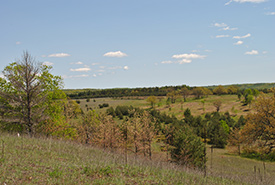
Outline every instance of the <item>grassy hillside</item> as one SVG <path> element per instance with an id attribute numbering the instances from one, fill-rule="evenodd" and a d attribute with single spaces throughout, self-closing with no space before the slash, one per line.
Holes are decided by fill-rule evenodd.
<path id="1" fill-rule="evenodd" d="M 255 183 L 262 184 L 270 184 L 274 183 L 275 167 L 274 163 L 267 163 L 265 175 L 258 170 L 262 170 L 262 163 L 258 161 L 245 159 L 233 156 L 229 156 L 225 154 L 225 150 L 217 149 L 216 148 L 211 158 L 209 147 L 208 150 L 208 174 L 205 179 L 201 172 L 189 170 L 183 168 L 161 160 L 151 161 L 140 159 L 136 159 L 130 156 L 128 160 L 128 164 L 125 164 L 123 156 L 89 146 L 77 144 L 72 142 L 51 139 L 19 137 L 1 133 L 0 138 L 1 143 L 0 152 L 0 184 L 251 184 Z M 255 165 L 258 173 L 254 174 L 253 169 Z"/>
<path id="2" fill-rule="evenodd" d="M 122 156 L 88 146 L 86 146 L 70 142 L 61 141 L 51 139 L 20 137 L 4 134 L 1 133 L 0 140 L 1 140 L 0 175 L 0 184 L 241 184 L 236 181 L 230 180 L 223 178 L 209 176 L 206 178 L 199 172 L 187 170 L 166 162 L 156 161 L 149 161 L 140 159 L 136 159 L 129 157 L 128 164 L 126 165 Z"/>
<path id="3" fill-rule="evenodd" d="M 195 99 L 192 97 L 188 98 L 188 102 L 182 102 L 179 98 L 174 104 L 170 104 L 170 109 L 166 102 L 166 97 L 162 97 L 162 99 L 159 99 L 157 104 L 155 105 L 155 109 L 160 111 L 165 112 L 171 115 L 173 114 L 180 119 L 184 118 L 183 117 L 183 113 L 186 108 L 190 108 L 192 115 L 202 115 L 208 112 L 216 111 L 213 105 L 214 100 L 222 100 L 221 112 L 228 112 L 232 115 L 237 117 L 248 114 L 250 110 L 249 106 L 243 106 L 243 103 L 238 99 L 237 95 L 224 95 L 220 96 L 212 95 L 202 99 Z M 146 102 L 146 97 L 142 99 L 116 98 L 118 99 L 108 98 L 99 98 L 91 99 L 90 102 L 87 102 L 86 99 L 79 99 L 81 107 L 84 111 L 91 108 L 99 112 L 103 112 L 108 108 L 99 109 L 99 104 L 107 103 L 114 108 L 119 105 L 124 105 L 143 108 L 150 108 L 150 103 Z M 202 100 L 206 101 L 203 106 Z"/>

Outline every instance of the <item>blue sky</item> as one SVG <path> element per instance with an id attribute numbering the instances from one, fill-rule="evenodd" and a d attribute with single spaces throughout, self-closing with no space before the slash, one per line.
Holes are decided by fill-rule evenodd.
<path id="1" fill-rule="evenodd" d="M 5 66 L 21 57 L 22 53 L 26 50 L 34 56 L 38 62 L 53 66 L 52 73 L 64 77 L 64 87 L 72 89 L 81 88 L 148 87 L 185 84 L 192 86 L 246 83 L 275 82 L 275 4 L 274 0 L 140 0 L 136 1 L 132 0 L 26 0 L 0 0 L 0 68 L 1 72 Z"/>

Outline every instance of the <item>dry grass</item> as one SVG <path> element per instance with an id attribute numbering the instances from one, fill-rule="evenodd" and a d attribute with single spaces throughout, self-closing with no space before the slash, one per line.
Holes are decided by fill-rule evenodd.
<path id="1" fill-rule="evenodd" d="M 188 101 L 181 104 L 180 100 L 176 100 L 178 101 L 174 104 L 171 104 L 171 110 L 169 110 L 169 108 L 166 104 L 166 99 L 163 99 L 159 105 L 161 106 L 157 106 L 156 109 L 162 112 L 165 112 L 169 114 L 173 114 L 179 118 L 180 119 L 184 118 L 183 114 L 185 109 L 188 108 L 191 110 L 192 115 L 196 116 L 201 115 L 202 115 L 208 112 L 212 112 L 216 111 L 215 107 L 213 106 L 213 102 L 217 100 L 221 100 L 222 101 L 222 105 L 220 111 L 221 112 L 228 112 L 232 115 L 236 117 L 238 117 L 242 115 L 246 115 L 251 111 L 248 106 L 243 106 L 243 102 L 239 101 L 237 96 L 235 95 L 226 95 L 220 96 L 212 95 L 202 99 L 195 99 L 192 97 L 189 98 Z M 201 100 L 205 100 L 204 106 Z"/>
<path id="2" fill-rule="evenodd" d="M 123 158 L 120 154 L 116 154 L 89 146 L 79 144 L 71 142 L 51 139 L 19 137 L 1 133 L 0 137 L 1 145 L 0 151 L 3 151 L 0 159 L 0 184 L 90 184 L 243 184 L 234 180 L 230 180 L 213 176 L 204 177 L 200 171 L 192 171 L 176 165 L 158 160 L 154 161 L 149 161 L 145 159 L 137 159 L 132 156 L 129 156 L 128 164 L 125 164 Z"/>
<path id="3" fill-rule="evenodd" d="M 220 96 L 212 95 L 202 99 L 195 99 L 192 97 L 188 98 L 188 102 L 184 102 L 181 106 L 181 101 L 182 100 L 178 99 L 175 104 L 170 104 L 171 110 L 169 108 L 166 104 L 166 97 L 160 97 L 162 98 L 155 106 L 156 109 L 162 112 L 166 112 L 167 113 L 176 115 L 179 119 L 183 119 L 183 113 L 186 108 L 190 108 L 192 115 L 202 115 L 208 112 L 216 111 L 213 105 L 214 100 L 221 100 L 222 104 L 220 112 L 228 112 L 232 115 L 238 117 L 242 115 L 247 115 L 251 111 L 248 106 L 243 106 L 242 102 L 238 100 L 237 95 L 226 95 Z M 111 98 L 100 98 L 90 99 L 90 102 L 86 102 L 86 99 L 79 99 L 81 108 L 85 111 L 87 108 L 91 108 L 99 112 L 104 112 L 108 108 L 99 109 L 98 105 L 100 104 L 107 103 L 114 108 L 119 105 L 123 105 L 144 108 L 150 108 L 150 103 L 146 102 L 146 97 L 131 98 L 126 97 L 120 98 L 115 99 Z M 203 105 L 202 100 L 205 100 L 205 104 Z M 182 110 L 181 108 L 182 105 Z"/>
<path id="4" fill-rule="evenodd" d="M 213 148 L 212 158 L 211 155 L 211 149 L 209 145 L 207 148 L 207 156 L 208 160 L 207 165 L 209 170 L 208 173 L 214 176 L 221 177 L 248 183 L 255 184 L 275 184 L 275 162 L 265 162 L 265 171 L 264 166 L 262 161 L 253 160 L 251 159 L 243 158 L 237 155 L 229 154 L 228 151 L 232 148 L 225 149 L 221 149 Z M 254 169 L 256 168 L 256 174 Z"/>
<path id="5" fill-rule="evenodd" d="M 94 99 L 90 99 L 89 103 L 88 101 L 87 103 L 86 99 L 81 99 L 77 100 L 80 101 L 80 106 L 85 112 L 87 109 L 88 108 L 92 108 L 92 109 L 97 111 L 98 112 L 102 112 L 106 111 L 107 108 L 105 108 L 99 109 L 99 104 L 109 103 L 109 107 L 114 107 L 114 108 L 120 105 L 120 106 L 122 105 L 138 107 L 144 107 L 142 108 L 148 107 L 148 104 L 144 98 L 137 99 L 125 98 L 115 98 L 117 99 L 111 98 L 96 98 Z"/>

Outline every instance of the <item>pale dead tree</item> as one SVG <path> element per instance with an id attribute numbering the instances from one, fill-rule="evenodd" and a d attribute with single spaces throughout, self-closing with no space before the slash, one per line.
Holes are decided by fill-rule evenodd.
<path id="1" fill-rule="evenodd" d="M 21 59 L 16 62 L 12 63 L 4 69 L 3 74 L 5 78 L 0 78 L 0 94 L 2 117 L 2 121 L 13 124 L 20 124 L 26 129 L 27 133 L 31 136 L 35 133 L 35 126 L 43 121 L 48 118 L 45 112 L 49 99 L 48 94 L 52 91 L 61 87 L 61 78 L 53 75 L 49 73 L 51 67 L 43 65 L 35 60 L 28 52 L 24 52 Z"/>

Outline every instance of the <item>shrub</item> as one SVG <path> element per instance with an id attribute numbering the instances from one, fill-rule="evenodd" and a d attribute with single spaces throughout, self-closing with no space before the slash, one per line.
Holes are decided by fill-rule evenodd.
<path id="1" fill-rule="evenodd" d="M 172 149 L 171 154 L 172 158 L 178 163 L 182 165 L 186 165 L 191 167 L 200 168 L 204 168 L 206 163 L 206 159 L 204 155 L 205 147 L 205 145 L 201 142 L 200 138 L 196 137 L 192 132 L 185 128 L 184 129 L 180 129 L 175 132 L 174 136 L 174 140 L 172 144 L 174 148 Z"/>

